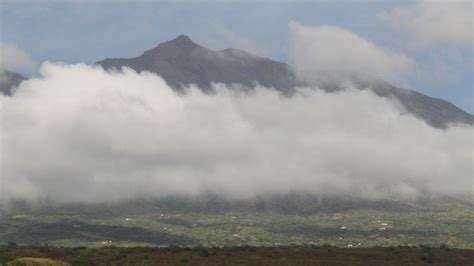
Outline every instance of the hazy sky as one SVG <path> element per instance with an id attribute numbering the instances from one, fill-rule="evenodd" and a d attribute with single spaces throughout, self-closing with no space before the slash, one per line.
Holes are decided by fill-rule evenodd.
<path id="1" fill-rule="evenodd" d="M 440 1 L 436 2 L 418 1 L 270 1 L 107 1 L 4 1 L 0 3 L 1 12 L 0 17 L 1 28 L 0 39 L 4 44 L 13 45 L 29 54 L 35 63 L 34 67 L 20 67 L 16 70 L 28 76 L 35 73 L 44 60 L 72 63 L 84 62 L 89 64 L 108 57 L 129 57 L 138 55 L 161 42 L 171 39 L 180 34 L 187 34 L 196 42 L 212 49 L 235 47 L 283 61 L 289 62 L 291 21 L 310 27 L 335 26 L 348 36 L 354 36 L 364 48 L 364 41 L 377 48 L 370 55 L 382 54 L 388 50 L 390 56 L 405 57 L 412 65 L 407 75 L 393 82 L 397 85 L 415 89 L 424 93 L 449 100 L 468 111 L 473 112 L 472 81 L 473 76 L 472 63 L 472 1 Z M 391 70 L 390 66 L 382 71 Z"/>

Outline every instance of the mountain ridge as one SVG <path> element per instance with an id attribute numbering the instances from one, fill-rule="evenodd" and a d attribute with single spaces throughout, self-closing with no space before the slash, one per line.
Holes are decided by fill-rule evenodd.
<path id="1" fill-rule="evenodd" d="M 240 50 L 232 48 L 214 51 L 196 44 L 187 35 L 179 35 L 176 39 L 164 42 L 153 48 L 144 52 L 140 56 L 131 58 L 110 58 L 95 62 L 106 70 L 115 69 L 119 70 L 124 66 L 130 67 L 139 73 L 143 71 L 149 71 L 160 75 L 174 90 L 182 90 L 191 84 L 195 84 L 204 91 L 208 92 L 212 91 L 211 82 L 230 84 L 240 84 L 252 88 L 257 83 L 263 86 L 273 88 L 287 95 L 292 95 L 294 87 L 309 85 L 313 85 L 306 82 L 298 80 L 291 66 L 285 63 L 262 57 Z M 381 97 L 392 98 L 399 101 L 406 111 L 420 118 L 430 125 L 437 128 L 446 128 L 452 124 L 463 124 L 474 125 L 474 116 L 451 103 L 442 99 L 428 96 L 412 90 L 396 87 L 384 81 L 357 81 L 355 87 L 359 89 L 370 89 L 377 95 Z M 338 84 L 316 84 L 322 89 L 329 92 L 342 89 Z"/>
<path id="2" fill-rule="evenodd" d="M 300 81 L 290 65 L 233 48 L 229 48 L 215 51 L 196 44 L 187 35 L 180 35 L 176 38 L 162 43 L 157 46 L 144 52 L 139 56 L 131 58 L 110 58 L 95 62 L 106 70 L 115 69 L 120 71 L 122 67 L 126 66 L 133 69 L 139 73 L 143 71 L 149 71 L 160 75 L 174 90 L 183 90 L 191 84 L 195 84 L 205 92 L 212 92 L 212 83 L 239 84 L 252 89 L 257 83 L 265 87 L 273 88 L 285 95 L 292 95 L 295 87 L 313 85 L 306 82 Z M 356 80 L 355 87 L 362 90 L 369 89 L 380 97 L 391 98 L 400 102 L 406 112 L 410 113 L 420 118 L 433 127 L 445 129 L 452 124 L 463 124 L 474 125 L 474 116 L 466 112 L 452 103 L 442 99 L 428 96 L 413 90 L 396 87 L 382 80 L 373 81 L 361 80 Z M 27 78 L 17 73 L 4 70 L 0 74 L 0 92 L 10 97 L 14 92 L 14 88 Z M 316 84 L 319 88 L 329 92 L 341 90 L 341 86 L 337 84 Z"/>
<path id="3" fill-rule="evenodd" d="M 13 93 L 13 89 L 19 85 L 22 81 L 26 80 L 28 79 L 18 73 L 9 71 L 7 70 L 0 70 L 0 93 L 3 93 L 4 95 L 11 96 Z"/>
<path id="4" fill-rule="evenodd" d="M 236 83 L 252 88 L 256 82 L 266 87 L 271 87 L 286 93 L 298 83 L 293 72 L 289 70 L 287 64 L 256 56 L 244 51 L 232 48 L 215 51 L 206 48 L 192 42 L 190 38 L 184 35 L 180 35 L 175 39 L 160 44 L 156 47 L 146 51 L 136 58 L 112 58 L 103 60 L 96 63 L 106 69 L 116 69 L 120 70 L 122 66 L 127 66 L 138 72 L 149 71 L 160 74 L 173 89 L 181 90 L 190 84 L 195 84 L 205 91 L 211 91 L 211 82 L 218 82 L 229 84 Z"/>

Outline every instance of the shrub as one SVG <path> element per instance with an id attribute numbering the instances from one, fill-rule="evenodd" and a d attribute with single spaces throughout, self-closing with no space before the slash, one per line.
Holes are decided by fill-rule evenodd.
<path id="1" fill-rule="evenodd" d="M 209 257 L 210 255 L 209 251 L 206 249 L 201 249 L 198 251 L 198 255 L 205 257 Z"/>

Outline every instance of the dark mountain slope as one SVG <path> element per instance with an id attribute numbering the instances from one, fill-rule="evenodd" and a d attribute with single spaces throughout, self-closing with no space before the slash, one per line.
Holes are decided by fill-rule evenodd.
<path id="1" fill-rule="evenodd" d="M 179 89 L 190 84 L 195 84 L 205 90 L 209 90 L 211 82 L 220 82 L 228 84 L 235 83 L 251 87 L 257 82 L 266 87 L 273 87 L 282 91 L 286 91 L 293 87 L 297 82 L 294 73 L 288 69 L 288 65 L 268 59 L 255 56 L 246 52 L 236 49 L 228 49 L 217 51 L 213 51 L 193 43 L 187 36 L 181 35 L 175 39 L 161 44 L 157 47 L 145 52 L 139 57 L 127 59 L 122 58 L 114 59 L 106 59 L 96 63 L 107 69 L 115 68 L 119 69 L 123 66 L 127 66 L 139 72 L 146 70 L 157 73 L 164 78 L 169 85 L 176 89 Z"/>
<path id="2" fill-rule="evenodd" d="M 272 87 L 286 94 L 291 94 L 294 87 L 304 85 L 304 83 L 297 80 L 295 74 L 287 64 L 256 56 L 237 49 L 229 49 L 214 51 L 195 44 L 187 36 L 181 35 L 175 39 L 161 44 L 154 48 L 145 52 L 141 56 L 128 59 L 124 58 L 106 59 L 96 63 L 107 69 L 115 69 L 120 70 L 122 66 L 127 66 L 138 72 L 147 71 L 156 73 L 163 77 L 172 88 L 179 90 L 190 84 L 195 84 L 207 92 L 211 89 L 211 82 L 219 82 L 229 84 L 235 83 L 253 87 L 256 82 L 267 87 Z M 398 100 L 405 108 L 407 112 L 411 113 L 437 128 L 446 128 L 450 123 L 474 124 L 474 116 L 465 112 L 451 103 L 441 99 L 433 98 L 411 90 L 395 87 L 383 81 L 357 81 L 355 86 L 361 89 L 371 89 L 379 96 L 392 98 Z M 326 91 L 338 90 L 338 85 L 333 84 L 318 85 Z"/>
<path id="3" fill-rule="evenodd" d="M 378 88 L 373 89 L 376 94 L 383 97 L 389 96 L 401 102 L 407 112 L 414 114 L 424 120 L 429 124 L 435 127 L 441 128 L 445 128 L 450 124 L 458 124 L 456 123 L 474 125 L 474 116 L 465 112 L 461 109 L 450 102 L 437 98 L 430 97 L 414 91 L 401 88 L 391 87 L 390 89 Z"/>
<path id="4" fill-rule="evenodd" d="M 5 95 L 11 96 L 13 91 L 12 90 L 13 88 L 18 86 L 23 80 L 27 79 L 21 75 L 17 73 L 4 70 L 0 70 L 0 93 L 1 93 Z"/>
<path id="5" fill-rule="evenodd" d="M 375 81 L 371 82 L 361 82 L 358 86 L 360 89 L 369 88 L 377 95 L 383 97 L 392 98 L 399 101 L 403 106 L 407 112 L 411 113 L 427 122 L 429 124 L 438 128 L 445 128 L 450 124 L 454 124 L 458 123 L 463 124 L 474 125 L 474 116 L 464 111 L 450 102 L 441 99 L 428 96 L 415 91 L 402 88 L 398 88 L 384 81 Z"/>

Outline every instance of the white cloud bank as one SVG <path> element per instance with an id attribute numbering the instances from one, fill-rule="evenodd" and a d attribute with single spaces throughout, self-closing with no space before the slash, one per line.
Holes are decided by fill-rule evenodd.
<path id="1" fill-rule="evenodd" d="M 13 97 L 0 97 L 2 118 L 0 126 L 2 166 L 0 184 L 1 199 L 46 197 L 62 202 L 104 202 L 144 196 L 184 195 L 210 192 L 232 197 L 247 197 L 295 191 L 303 191 L 320 195 L 346 195 L 381 198 L 392 197 L 411 198 L 421 194 L 437 193 L 451 195 L 469 195 L 472 191 L 473 156 L 472 151 L 473 127 L 452 127 L 444 131 L 430 127 L 423 122 L 409 115 L 401 115 L 396 103 L 375 96 L 368 91 L 349 91 L 342 93 L 326 94 L 317 90 L 305 89 L 292 98 L 281 97 L 277 92 L 260 88 L 252 95 L 231 93 L 221 85 L 217 85 L 218 94 L 206 95 L 194 88 L 185 96 L 176 95 L 159 76 L 151 74 L 138 74 L 130 70 L 120 74 L 105 73 L 102 69 L 83 65 L 62 65 L 46 63 L 41 68 L 42 78 L 34 78 L 22 83 Z"/>
<path id="2" fill-rule="evenodd" d="M 469 0 L 456 0 L 444 1 L 422 0 L 411 6 L 403 6 L 395 8 L 389 11 L 384 11 L 377 16 L 397 29 L 409 34 L 415 45 L 419 47 L 424 47 L 441 44 L 446 44 L 458 46 L 472 46 L 473 22 L 473 1 Z"/>
<path id="3" fill-rule="evenodd" d="M 19 48 L 13 44 L 4 43 L 0 43 L 0 70 L 9 69 L 9 70 L 24 69 L 29 69 L 33 68 L 35 64 L 32 58 L 24 51 Z"/>
<path id="4" fill-rule="evenodd" d="M 315 27 L 305 26 L 295 22 L 290 22 L 290 49 L 289 54 L 290 58 L 290 62 L 302 79 L 310 81 L 331 79 L 329 80 L 338 80 L 355 76 L 365 78 L 379 78 L 390 81 L 402 79 L 411 73 L 415 64 L 414 60 L 402 54 L 398 53 L 379 47 L 373 43 L 347 30 L 338 27 L 325 25 Z"/>

